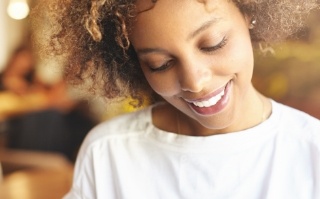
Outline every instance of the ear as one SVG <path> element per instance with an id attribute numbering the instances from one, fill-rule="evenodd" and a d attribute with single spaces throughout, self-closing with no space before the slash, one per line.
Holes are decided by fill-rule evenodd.
<path id="1" fill-rule="evenodd" d="M 244 19 L 245 17 L 246 24 L 249 30 L 250 26 L 251 17 L 246 14 L 244 14 Z"/>
<path id="2" fill-rule="evenodd" d="M 254 16 L 250 16 L 246 15 L 245 16 L 244 15 L 245 19 L 248 29 L 253 29 L 255 26 L 257 21 L 256 20 Z"/>

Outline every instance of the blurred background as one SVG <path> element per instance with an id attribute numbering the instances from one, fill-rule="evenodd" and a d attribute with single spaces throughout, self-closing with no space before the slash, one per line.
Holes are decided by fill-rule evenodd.
<path id="1" fill-rule="evenodd" d="M 80 145 L 84 137 L 93 126 L 102 120 L 101 112 L 95 112 L 100 103 L 90 103 L 75 96 L 67 84 L 63 81 L 61 68 L 55 65 L 54 60 L 44 63 L 36 60 L 30 39 L 30 25 L 28 15 L 30 10 L 37 1 L 28 0 L 0 0 L 0 7 L 0 134 L 0 157 L 2 180 L 0 187 L 0 199 L 7 199 L 41 199 L 59 199 L 69 190 L 71 184 L 73 165 Z M 89 104 L 97 104 L 96 107 Z"/>
<path id="2" fill-rule="evenodd" d="M 61 67 L 56 64 L 54 60 L 44 63 L 35 60 L 30 39 L 30 27 L 28 13 L 37 0 L 1 0 L 0 7 L 0 159 L 3 174 L 0 185 L 0 199 L 44 199 L 55 199 L 60 198 L 70 189 L 74 161 L 81 142 L 89 130 L 98 123 L 125 112 L 129 112 L 134 110 L 129 104 L 129 100 L 108 105 L 101 99 L 97 98 L 85 100 L 63 81 Z M 255 52 L 256 63 L 253 81 L 256 88 L 268 97 L 306 112 L 320 119 L 320 12 L 311 14 L 307 27 L 301 30 L 287 42 L 275 44 L 271 47 L 263 45 L 258 46 Z"/>

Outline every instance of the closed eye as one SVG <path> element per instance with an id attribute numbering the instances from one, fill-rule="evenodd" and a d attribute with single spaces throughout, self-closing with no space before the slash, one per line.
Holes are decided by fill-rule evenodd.
<path id="1" fill-rule="evenodd" d="M 227 40 L 225 36 L 217 45 L 208 47 L 201 47 L 200 49 L 205 52 L 213 52 L 218 50 L 222 48 L 227 44 Z"/>
<path id="2" fill-rule="evenodd" d="M 172 67 L 174 63 L 174 60 L 170 60 L 166 62 L 160 66 L 149 66 L 150 71 L 153 72 L 161 72 L 166 70 Z"/>

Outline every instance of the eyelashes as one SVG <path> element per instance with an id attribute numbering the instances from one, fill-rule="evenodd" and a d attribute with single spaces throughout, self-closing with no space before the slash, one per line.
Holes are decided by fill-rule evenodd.
<path id="1" fill-rule="evenodd" d="M 223 38 L 217 45 L 208 47 L 204 47 L 200 48 L 201 50 L 205 52 L 210 52 L 208 53 L 216 51 L 222 48 L 226 45 L 227 41 L 226 37 L 223 37 Z"/>
<path id="2" fill-rule="evenodd" d="M 151 72 L 159 72 L 164 71 L 168 69 L 172 66 L 173 66 L 174 62 L 173 64 L 174 60 L 170 60 L 166 62 L 162 65 L 157 67 L 155 67 L 149 66 Z"/>
<path id="3" fill-rule="evenodd" d="M 210 54 L 214 53 L 219 50 L 223 48 L 227 43 L 227 40 L 226 35 L 218 44 L 213 46 L 203 47 L 199 48 L 202 52 Z M 163 64 L 159 66 L 156 66 L 148 65 L 150 71 L 153 72 L 161 72 L 165 71 L 173 66 L 175 62 L 175 59 L 170 59 Z"/>

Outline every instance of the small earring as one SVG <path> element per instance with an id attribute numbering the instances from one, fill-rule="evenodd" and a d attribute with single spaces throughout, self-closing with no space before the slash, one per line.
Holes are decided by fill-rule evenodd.
<path id="1" fill-rule="evenodd" d="M 257 22 L 257 21 L 254 16 L 253 16 L 250 23 L 249 29 L 252 29 L 256 26 Z"/>

